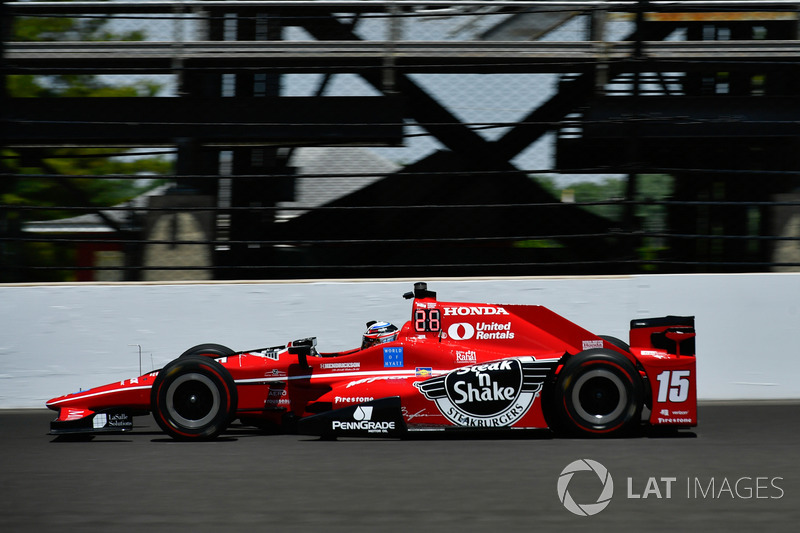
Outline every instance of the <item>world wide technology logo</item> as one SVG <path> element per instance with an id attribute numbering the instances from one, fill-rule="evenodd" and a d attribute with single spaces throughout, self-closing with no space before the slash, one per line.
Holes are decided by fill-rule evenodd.
<path id="1" fill-rule="evenodd" d="M 638 481 L 631 477 L 627 477 L 627 499 L 670 499 L 684 496 L 688 499 L 745 499 L 778 500 L 783 498 L 785 492 L 781 486 L 783 481 L 783 477 L 749 476 L 714 478 L 688 477 L 679 481 L 677 477 L 663 477 L 648 477 L 646 481 Z M 614 494 L 614 481 L 608 469 L 600 463 L 591 459 L 579 459 L 567 465 L 560 473 L 557 484 L 557 493 L 560 501 L 567 510 L 578 516 L 591 516 L 600 513 L 610 504 Z M 596 486 L 595 478 L 600 481 L 601 488 L 596 500 L 584 502 L 585 492 L 580 504 L 570 493 L 569 487 L 577 473 L 583 480 L 588 476 Z"/>

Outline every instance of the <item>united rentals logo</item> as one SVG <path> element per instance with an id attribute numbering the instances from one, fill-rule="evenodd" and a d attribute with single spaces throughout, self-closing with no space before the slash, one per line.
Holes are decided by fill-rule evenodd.
<path id="1" fill-rule="evenodd" d="M 457 341 L 464 340 L 468 340 L 474 338 L 480 340 L 514 339 L 515 334 L 511 329 L 511 323 L 483 322 L 479 322 L 475 325 L 468 323 L 457 323 L 451 324 L 448 328 L 447 333 L 450 338 Z"/>
<path id="2" fill-rule="evenodd" d="M 537 362 L 532 356 L 518 359 L 511 359 L 459 368 L 444 375 L 414 384 L 428 400 L 434 401 L 442 414 L 455 425 L 482 427 L 500 427 L 513 425 L 528 411 L 553 366 L 552 362 Z"/>
<path id="3" fill-rule="evenodd" d="M 566 509 L 579 516 L 591 516 L 597 514 L 606 508 L 610 502 L 613 495 L 614 486 L 612 477 L 606 468 L 599 462 L 589 459 L 579 459 L 566 466 L 562 471 L 558 479 L 557 488 L 559 499 Z M 571 496 L 568 487 L 576 472 L 591 471 L 597 476 L 602 484 L 602 490 L 595 503 L 578 504 Z"/>

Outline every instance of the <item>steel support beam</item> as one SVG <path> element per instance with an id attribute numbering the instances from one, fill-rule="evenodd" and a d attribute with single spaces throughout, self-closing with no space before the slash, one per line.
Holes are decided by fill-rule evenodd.
<path id="1" fill-rule="evenodd" d="M 5 138 L 6 145 L 17 146 L 111 145 L 138 146 L 173 144 L 176 138 L 191 138 L 204 145 L 229 146 L 305 143 L 319 145 L 397 146 L 403 143 L 403 121 L 399 99 L 380 97 L 260 97 L 240 98 L 184 97 L 178 98 L 135 97 L 129 98 L 10 98 L 5 117 L 8 122 Z"/>

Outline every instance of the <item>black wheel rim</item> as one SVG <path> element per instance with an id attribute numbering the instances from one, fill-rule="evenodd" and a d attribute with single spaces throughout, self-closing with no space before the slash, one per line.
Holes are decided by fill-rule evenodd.
<path id="1" fill-rule="evenodd" d="M 628 391 L 622 379 L 614 373 L 604 369 L 595 369 L 587 372 L 578 377 L 573 387 L 571 396 L 574 409 L 579 418 L 590 425 L 600 427 L 612 424 L 623 416 L 628 402 Z"/>
<path id="2" fill-rule="evenodd" d="M 614 383 L 604 377 L 595 377 L 586 381 L 581 388 L 579 394 L 579 400 L 585 411 L 596 417 L 600 417 L 607 416 L 613 412 L 619 404 L 620 398 L 619 391 Z"/>
<path id="3" fill-rule="evenodd" d="M 214 382 L 208 376 L 198 373 L 188 373 L 180 376 L 168 386 L 166 393 L 166 404 L 170 417 L 177 425 L 190 429 L 202 428 L 211 423 L 219 412 L 221 403 L 218 389 Z"/>

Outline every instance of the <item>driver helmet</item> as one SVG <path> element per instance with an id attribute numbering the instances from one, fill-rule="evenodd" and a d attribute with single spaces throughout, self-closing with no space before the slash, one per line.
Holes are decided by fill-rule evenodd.
<path id="1" fill-rule="evenodd" d="M 379 344 L 390 342 L 397 339 L 399 332 L 398 328 L 389 322 L 379 321 L 371 321 L 366 324 L 367 328 L 363 335 L 362 348 L 363 349 Z"/>

